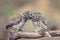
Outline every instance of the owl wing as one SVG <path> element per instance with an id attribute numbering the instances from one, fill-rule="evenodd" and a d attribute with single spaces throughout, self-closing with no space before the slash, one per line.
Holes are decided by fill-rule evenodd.
<path id="1" fill-rule="evenodd" d="M 7 26 L 6 24 L 6 29 L 7 29 L 13 26 L 14 25 L 19 24 L 17 23 L 21 22 L 22 18 L 21 20 L 22 16 L 19 14 L 16 15 L 9 19 Z"/>

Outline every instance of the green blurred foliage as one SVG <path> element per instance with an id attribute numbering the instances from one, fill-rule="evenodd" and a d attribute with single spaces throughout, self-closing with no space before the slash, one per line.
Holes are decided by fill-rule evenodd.
<path id="1" fill-rule="evenodd" d="M 3 0 L 3 4 L 0 5 L 3 5 L 1 9 L 0 10 L 0 15 L 4 16 L 5 17 L 6 16 L 7 17 L 13 13 L 13 11 L 17 8 L 13 6 L 15 5 L 12 4 L 12 0 L 7 0 L 5 1 Z"/>
<path id="2" fill-rule="evenodd" d="M 4 3 L 0 5 L 3 5 L 1 9 L 0 10 L 0 15 L 5 16 L 3 17 L 7 17 L 11 15 L 12 15 L 15 10 L 25 4 L 32 3 L 32 4 L 37 1 L 34 0 L 2 0 L 2 3 Z"/>
<path id="3" fill-rule="evenodd" d="M 7 5 L 4 9 L 3 11 L 5 16 L 9 16 L 10 15 L 14 12 L 15 8 L 15 7 L 11 5 Z"/>

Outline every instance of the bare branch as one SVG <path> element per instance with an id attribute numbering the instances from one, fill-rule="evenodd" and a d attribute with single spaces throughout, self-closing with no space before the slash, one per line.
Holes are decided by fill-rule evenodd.
<path id="1" fill-rule="evenodd" d="M 49 31 L 49 32 L 52 36 L 52 37 L 56 36 L 60 36 L 60 30 L 57 30 L 53 31 Z"/>
<path id="2" fill-rule="evenodd" d="M 44 36 L 38 33 L 34 32 L 17 32 L 19 33 L 15 33 L 13 36 L 14 39 L 21 38 L 29 38 L 33 39 L 36 38 L 40 38 L 44 37 Z M 60 30 L 55 30 L 57 31 L 49 31 L 49 32 L 52 37 L 59 36 L 60 36 Z"/>
<path id="3" fill-rule="evenodd" d="M 32 32 L 17 32 L 19 33 L 15 33 L 13 36 L 14 39 L 19 38 L 39 38 L 43 37 L 43 36 L 35 32 L 36 33 Z"/>

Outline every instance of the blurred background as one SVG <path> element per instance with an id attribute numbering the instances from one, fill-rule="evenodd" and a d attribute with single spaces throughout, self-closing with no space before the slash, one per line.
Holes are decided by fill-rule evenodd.
<path id="1" fill-rule="evenodd" d="M 9 18 L 12 17 L 13 15 L 16 15 L 17 13 L 21 13 L 25 11 L 29 11 L 30 10 L 30 11 L 40 11 L 42 13 L 42 15 L 44 15 L 47 18 L 47 21 L 48 23 L 47 24 L 48 24 L 48 28 L 49 30 L 56 30 L 56 29 L 59 30 L 60 29 L 60 0 L 0 0 L 0 40 L 6 40 L 7 37 L 8 31 L 6 31 L 5 26 L 7 24 Z M 28 20 L 28 21 L 23 29 L 23 30 L 30 32 L 36 28 L 33 27 L 32 22 L 31 20 Z M 58 40 L 60 37 L 55 39 Z M 52 38 L 49 38 L 47 40 Z M 29 39 L 26 39 L 26 40 L 29 40 Z M 45 39 L 42 39 L 42 40 L 45 40 Z M 23 39 L 20 39 L 23 40 Z M 29 24 L 28 23 L 29 23 Z M 28 24 L 28 25 L 27 25 Z M 25 40 L 25 39 L 24 39 Z M 31 39 L 32 40 L 32 39 Z M 52 40 L 53 40 L 53 39 Z"/>

